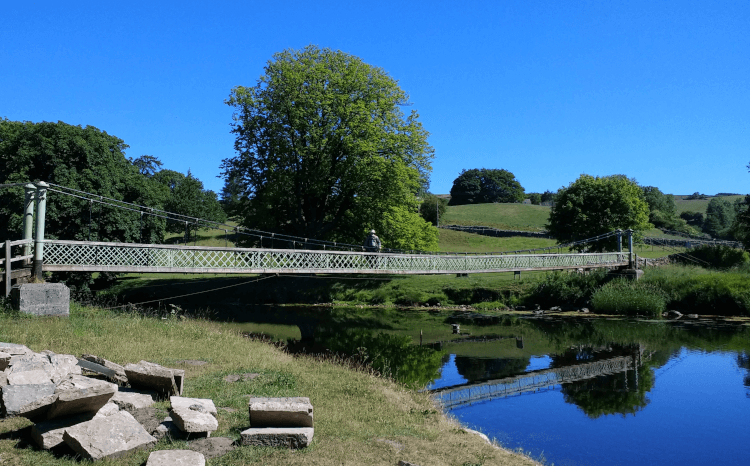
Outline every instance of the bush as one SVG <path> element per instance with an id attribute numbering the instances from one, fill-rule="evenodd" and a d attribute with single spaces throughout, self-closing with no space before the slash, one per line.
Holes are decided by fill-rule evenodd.
<path id="1" fill-rule="evenodd" d="M 666 309 L 667 297 L 665 293 L 655 286 L 637 281 L 620 279 L 605 284 L 592 295 L 591 302 L 592 306 L 597 313 L 608 313 L 621 315 L 659 317 Z"/>
<path id="2" fill-rule="evenodd" d="M 543 307 L 549 307 L 559 305 L 573 305 L 584 306 L 588 305 L 593 293 L 605 283 L 611 279 L 608 275 L 606 270 L 600 269 L 588 274 L 553 272 L 546 275 L 543 281 L 538 284 L 527 299 L 527 304 L 538 304 Z"/>
<path id="3" fill-rule="evenodd" d="M 750 255 L 745 251 L 724 245 L 704 245 L 692 249 L 686 254 L 703 262 L 706 267 L 725 269 L 742 266 L 750 261 Z M 685 263 L 689 262 L 694 263 L 694 261 L 690 261 L 686 258 L 682 258 L 682 256 L 678 256 L 678 260 Z"/>

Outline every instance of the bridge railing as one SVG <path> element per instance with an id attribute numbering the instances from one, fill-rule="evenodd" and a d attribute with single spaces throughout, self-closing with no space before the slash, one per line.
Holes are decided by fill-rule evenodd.
<path id="1" fill-rule="evenodd" d="M 18 277 L 30 275 L 30 270 L 26 269 L 21 269 L 13 270 L 12 263 L 21 261 L 28 262 L 33 256 L 32 254 L 13 256 L 12 251 L 12 247 L 31 244 L 33 240 L 27 240 L 11 241 L 7 240 L 3 243 L 0 243 L 3 249 L 3 253 L 0 258 L 0 266 L 2 266 L 2 271 L 0 274 L 3 278 L 4 290 L 5 297 L 10 296 L 11 284 L 11 280 Z"/>
<path id="2" fill-rule="evenodd" d="M 627 253 L 510 255 L 449 255 L 402 254 L 306 250 L 238 248 L 99 242 L 44 240 L 44 271 L 170 272 L 207 273 L 330 273 L 412 274 L 481 273 L 510 270 L 545 270 L 617 266 L 627 264 Z"/>

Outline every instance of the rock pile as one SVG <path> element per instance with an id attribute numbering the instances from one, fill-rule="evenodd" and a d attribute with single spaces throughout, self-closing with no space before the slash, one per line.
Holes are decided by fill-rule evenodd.
<path id="1" fill-rule="evenodd" d="M 217 409 L 212 400 L 182 397 L 184 370 L 167 368 L 147 361 L 122 366 L 97 356 L 85 354 L 80 358 L 46 351 L 37 353 L 22 345 L 0 342 L 0 417 L 23 416 L 35 423 L 31 430 L 32 439 L 40 448 L 49 449 L 65 444 L 82 457 L 94 460 L 125 455 L 137 449 L 149 448 L 165 436 L 181 439 L 202 439 L 188 444 L 190 449 L 152 452 L 145 466 L 174 464 L 205 465 L 205 459 L 222 455 L 235 447 L 230 438 L 210 438 L 211 433 L 218 430 Z M 301 448 L 309 445 L 313 436 L 313 409 L 308 398 L 250 398 L 249 405 L 250 428 L 241 433 L 243 445 L 285 446 L 291 448 Z M 160 424 L 156 417 L 155 398 L 159 396 L 169 396 L 171 412 Z M 84 374 L 82 369 L 94 373 L 90 376 Z"/>

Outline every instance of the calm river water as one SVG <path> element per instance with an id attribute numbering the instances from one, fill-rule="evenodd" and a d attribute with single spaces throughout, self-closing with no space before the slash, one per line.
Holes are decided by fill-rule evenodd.
<path id="1" fill-rule="evenodd" d="M 307 339 L 304 347 L 365 354 L 369 361 L 387 365 L 401 381 L 430 389 L 444 402 L 446 409 L 463 423 L 499 441 L 505 448 L 522 450 L 534 458 L 558 466 L 609 465 L 750 465 L 750 325 L 715 321 L 650 322 L 607 319 L 533 318 L 506 316 L 477 320 L 461 313 L 362 309 L 308 310 L 283 310 L 284 316 L 268 319 L 269 312 L 259 314 L 268 324 L 238 323 L 244 331 L 272 333 L 281 338 Z M 461 334 L 452 334 L 451 324 L 460 323 Z M 421 330 L 424 346 L 419 346 Z"/>

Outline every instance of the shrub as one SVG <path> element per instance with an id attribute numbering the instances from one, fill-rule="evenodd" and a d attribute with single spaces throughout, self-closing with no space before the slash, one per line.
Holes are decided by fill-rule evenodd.
<path id="1" fill-rule="evenodd" d="M 635 316 L 660 317 L 666 308 L 667 297 L 664 292 L 655 286 L 637 281 L 631 281 L 620 279 L 605 284 L 593 294 L 591 300 L 592 306 L 596 312 Z"/>
<path id="2" fill-rule="evenodd" d="M 750 255 L 745 251 L 724 245 L 703 245 L 690 250 L 687 255 L 705 263 L 704 265 L 708 267 L 725 269 L 740 266 L 750 261 Z M 684 258 L 678 255 L 678 260 L 682 262 L 694 262 Z"/>
<path id="3" fill-rule="evenodd" d="M 556 272 L 549 273 L 535 288 L 527 299 L 527 304 L 538 304 L 544 307 L 566 304 L 583 306 L 588 305 L 592 295 L 598 288 L 611 279 L 605 270 L 600 269 L 587 274 Z"/>

